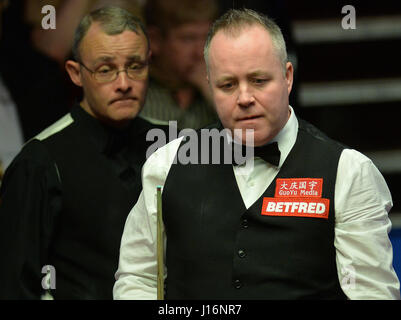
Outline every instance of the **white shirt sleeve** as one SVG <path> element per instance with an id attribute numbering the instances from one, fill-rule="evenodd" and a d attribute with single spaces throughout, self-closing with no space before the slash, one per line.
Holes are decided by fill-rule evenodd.
<path id="1" fill-rule="evenodd" d="M 388 214 L 392 206 L 391 195 L 383 177 L 370 159 L 355 150 L 345 149 L 342 154 L 339 163 L 335 191 L 335 206 L 336 210 L 335 235 L 336 259 L 339 278 L 342 289 L 349 299 L 400 299 L 400 284 L 392 265 L 393 253 L 388 234 L 391 229 L 391 223 Z"/>
<path id="2" fill-rule="evenodd" d="M 120 248 L 120 254 L 118 270 L 115 275 L 116 281 L 113 290 L 113 296 L 115 300 L 152 300 L 157 299 L 157 210 L 156 191 L 158 186 L 163 186 L 178 148 L 182 139 L 177 139 L 154 152 L 145 163 L 142 170 L 142 181 L 143 189 L 136 204 L 130 213 L 126 221 L 122 237 Z M 165 277 L 167 272 L 165 267 Z"/>

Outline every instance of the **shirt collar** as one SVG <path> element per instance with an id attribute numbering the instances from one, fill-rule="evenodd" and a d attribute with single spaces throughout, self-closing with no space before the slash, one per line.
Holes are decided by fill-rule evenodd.
<path id="1" fill-rule="evenodd" d="M 270 142 L 277 142 L 281 154 L 280 159 L 279 167 L 281 167 L 294 145 L 296 141 L 298 130 L 298 121 L 293 108 L 289 105 L 290 111 L 290 117 L 285 125 L 280 131 Z"/>
<path id="2" fill-rule="evenodd" d="M 279 167 L 280 169 L 289 153 L 293 147 L 296 141 L 298 130 L 298 121 L 293 108 L 289 105 L 290 111 L 290 116 L 285 125 L 273 139 L 268 143 L 276 142 L 278 143 L 278 147 L 280 151 L 280 158 Z M 220 120 L 217 124 L 217 128 L 220 130 L 225 129 Z M 228 142 L 231 143 L 232 139 L 230 135 L 228 135 Z"/>

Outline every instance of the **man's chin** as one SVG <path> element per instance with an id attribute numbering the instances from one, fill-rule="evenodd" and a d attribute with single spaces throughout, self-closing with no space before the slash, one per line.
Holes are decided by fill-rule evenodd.
<path id="1" fill-rule="evenodd" d="M 117 126 L 124 126 L 136 117 L 139 113 L 139 112 L 138 108 L 120 108 L 117 110 L 113 110 L 113 111 L 109 116 L 109 120 L 115 124 Z"/>
<path id="2" fill-rule="evenodd" d="M 236 128 L 236 130 L 234 130 L 234 140 L 245 145 L 252 146 L 260 146 L 265 144 L 269 142 L 272 138 L 271 134 L 270 133 L 265 131 L 266 130 L 258 130 L 258 128 L 249 128 L 247 127 L 243 128 Z"/>
<path id="3" fill-rule="evenodd" d="M 134 117 L 138 114 L 140 109 L 141 109 L 138 101 L 134 100 L 119 100 L 109 105 L 109 109 L 110 113 L 111 114 L 115 117 L 123 117 L 121 118 L 133 116 Z"/>

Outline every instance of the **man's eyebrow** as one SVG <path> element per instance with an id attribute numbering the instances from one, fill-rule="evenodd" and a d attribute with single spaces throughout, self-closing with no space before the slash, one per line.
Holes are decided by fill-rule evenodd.
<path id="1" fill-rule="evenodd" d="M 131 55 L 133 56 L 128 56 L 127 59 L 127 61 L 132 62 L 143 62 L 145 61 L 141 56 L 137 55 Z"/>
<path id="2" fill-rule="evenodd" d="M 265 76 L 269 76 L 269 73 L 265 71 L 259 70 L 257 70 L 248 74 L 248 77 L 252 77 Z"/>
<path id="3" fill-rule="evenodd" d="M 217 84 L 218 83 L 222 83 L 224 82 L 233 80 L 235 78 L 232 76 L 223 76 L 220 78 L 216 79 Z"/>
<path id="4" fill-rule="evenodd" d="M 256 71 L 251 72 L 248 74 L 247 75 L 248 78 L 261 76 L 266 77 L 270 76 L 269 75 L 269 72 L 260 70 L 256 70 Z M 223 83 L 227 81 L 231 81 L 235 79 L 235 78 L 236 77 L 227 75 L 228 76 L 223 76 L 220 78 L 216 79 L 216 83 Z"/>
<path id="5" fill-rule="evenodd" d="M 102 62 L 112 62 L 116 58 L 115 56 L 105 55 L 106 56 L 101 56 L 95 59 L 94 62 L 95 65 Z M 127 56 L 126 60 L 128 63 L 135 62 L 144 62 L 143 58 L 141 56 L 137 55 Z"/>
<path id="6" fill-rule="evenodd" d="M 101 62 L 109 62 L 114 60 L 116 58 L 113 56 L 101 56 L 97 58 L 96 58 L 93 63 L 96 65 L 97 64 Z"/>

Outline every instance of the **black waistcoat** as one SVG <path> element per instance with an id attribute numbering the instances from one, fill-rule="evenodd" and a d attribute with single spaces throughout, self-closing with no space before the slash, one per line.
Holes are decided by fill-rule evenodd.
<path id="1" fill-rule="evenodd" d="M 334 240 L 334 192 L 338 163 L 343 147 L 326 137 L 311 125 L 301 120 L 296 142 L 278 174 L 262 196 L 247 210 L 242 200 L 234 175 L 232 165 L 201 165 L 193 164 L 185 165 L 175 164 L 171 167 L 163 191 L 163 216 L 167 238 L 167 247 L 166 260 L 168 276 L 166 282 L 166 298 L 171 299 L 336 299 L 345 297 L 340 287 L 336 268 Z M 330 203 L 328 219 L 311 217 L 279 216 L 267 216 L 261 214 L 263 198 L 275 196 L 277 178 L 323 178 L 321 198 L 329 199 Z"/>
<path id="2" fill-rule="evenodd" d="M 87 131 L 82 130 L 82 126 L 74 122 L 60 132 L 43 141 L 56 163 L 61 182 L 62 202 L 62 210 L 59 216 L 55 217 L 56 221 L 49 256 L 50 263 L 56 268 L 56 289 L 51 292 L 56 299 L 112 299 L 112 289 L 115 281 L 114 276 L 118 266 L 119 248 L 122 234 L 127 215 L 135 204 L 141 190 L 140 170 L 145 158 L 146 149 L 145 134 L 141 139 L 139 135 L 135 141 L 137 154 L 133 156 L 132 165 L 137 171 L 135 182 L 129 187 L 119 179 L 110 162 L 86 137 Z"/>

